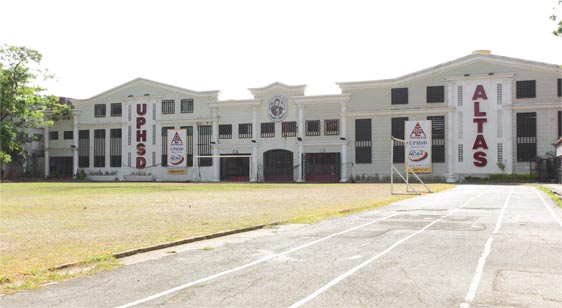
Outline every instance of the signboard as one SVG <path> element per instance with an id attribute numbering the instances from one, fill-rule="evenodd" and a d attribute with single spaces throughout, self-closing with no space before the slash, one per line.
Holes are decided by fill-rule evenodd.
<path id="1" fill-rule="evenodd" d="M 422 121 L 405 121 L 406 143 L 405 159 L 406 163 L 405 166 L 409 168 L 416 173 L 432 173 L 432 166 L 431 147 L 432 143 L 431 136 L 431 121 L 427 120 Z"/>
<path id="2" fill-rule="evenodd" d="M 167 165 L 168 174 L 173 174 L 177 175 L 182 174 L 187 174 L 187 135 L 185 129 L 169 129 L 167 133 L 167 148 L 168 152 Z"/>

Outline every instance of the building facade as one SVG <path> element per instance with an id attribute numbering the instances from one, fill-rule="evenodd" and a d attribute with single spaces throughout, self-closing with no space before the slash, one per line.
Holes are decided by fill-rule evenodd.
<path id="1" fill-rule="evenodd" d="M 44 148 L 45 174 L 55 171 L 60 174 L 76 175 L 80 169 L 92 178 L 127 180 L 193 181 L 308 182 L 346 182 L 352 178 L 363 177 L 384 180 L 390 175 L 391 155 L 390 136 L 405 139 L 404 122 L 410 120 L 432 120 L 432 172 L 421 176 L 454 182 L 468 176 L 481 176 L 497 173 L 529 173 L 530 166 L 539 157 L 554 155 L 553 141 L 562 136 L 562 102 L 561 85 L 562 71 L 560 66 L 494 55 L 486 51 L 477 51 L 467 56 L 394 79 L 338 83 L 342 94 L 311 96 L 305 95 L 305 85 L 289 85 L 274 83 L 262 88 L 250 88 L 253 99 L 220 101 L 218 91 L 199 92 L 139 78 L 88 99 L 72 99 L 72 119 L 58 122 L 44 131 Z M 168 173 L 166 139 L 169 129 L 185 129 L 187 134 L 187 174 Z M 405 148 L 397 143 L 393 148 L 393 160 L 399 170 L 404 170 Z"/>

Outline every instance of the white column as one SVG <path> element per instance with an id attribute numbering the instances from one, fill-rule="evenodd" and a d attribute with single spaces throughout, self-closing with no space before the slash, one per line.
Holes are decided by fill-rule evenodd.
<path id="1" fill-rule="evenodd" d="M 218 108 L 212 108 L 211 113 L 213 118 L 212 137 L 212 142 L 215 142 L 212 146 L 214 156 L 212 160 L 213 160 L 213 177 L 212 182 L 219 182 L 220 178 L 220 161 L 219 157 L 218 138 L 218 126 L 219 128 L 218 119 Z"/>
<path id="2" fill-rule="evenodd" d="M 250 181 L 253 182 L 257 182 L 258 178 L 257 172 L 258 162 L 258 146 L 256 140 L 257 142 L 257 124 L 258 126 L 257 117 L 258 107 L 253 107 L 252 110 L 252 160 L 250 163 L 252 164 L 251 168 Z"/>
<path id="3" fill-rule="evenodd" d="M 299 160 L 298 177 L 297 182 L 305 182 L 303 171 L 304 161 L 303 162 L 304 147 L 303 140 L 305 127 L 304 126 L 304 106 L 302 105 L 297 105 L 298 109 L 298 127 L 299 125 L 297 137 L 301 141 L 297 141 L 298 143 L 298 162 Z"/>
<path id="4" fill-rule="evenodd" d="M 447 154 L 448 166 L 448 173 L 447 182 L 452 183 L 456 182 L 455 168 L 454 157 L 455 159 L 454 150 L 455 146 L 454 129 L 455 125 L 454 116 L 455 112 L 454 103 L 454 83 L 450 82 L 451 83 L 447 83 L 448 93 L 448 106 L 453 109 L 448 112 L 447 123 L 448 129 L 447 131 L 448 135 L 447 148 L 448 156 Z M 463 119 L 457 119 L 458 121 Z"/>
<path id="5" fill-rule="evenodd" d="M 513 120 L 512 97 L 512 88 L 513 80 L 509 79 L 504 81 L 502 86 L 503 90 L 503 103 L 502 107 L 504 111 L 502 112 L 504 119 L 503 123 L 504 127 L 504 138 L 505 142 L 503 150 L 503 155 L 506 162 L 505 166 L 505 170 L 507 174 L 513 174 L 513 162 L 514 158 L 513 155 L 514 151 L 513 146 Z"/>
<path id="6" fill-rule="evenodd" d="M 44 132 L 44 163 L 45 171 L 44 169 L 45 177 L 48 177 L 50 172 L 50 167 L 49 148 L 49 127 L 45 125 Z"/>
<path id="7" fill-rule="evenodd" d="M 76 109 L 72 114 L 73 114 L 73 163 L 73 177 L 75 180 L 78 174 L 78 153 L 79 155 L 78 148 L 79 133 L 78 120 L 79 113 Z"/>
<path id="8" fill-rule="evenodd" d="M 198 129 L 199 123 L 195 123 L 193 127 L 193 165 L 192 172 L 194 173 L 193 180 L 198 179 L 198 181 L 202 181 L 201 180 L 199 176 L 200 169 L 199 164 L 199 159 L 197 156 L 199 155 L 198 146 L 198 134 L 199 136 Z"/>
<path id="9" fill-rule="evenodd" d="M 348 182 L 347 165 L 347 143 L 348 145 L 347 136 L 347 117 L 345 114 L 347 110 L 347 103 L 342 101 L 341 106 L 341 123 L 340 138 L 342 142 L 341 149 L 341 173 L 340 171 L 341 177 L 340 182 Z"/>

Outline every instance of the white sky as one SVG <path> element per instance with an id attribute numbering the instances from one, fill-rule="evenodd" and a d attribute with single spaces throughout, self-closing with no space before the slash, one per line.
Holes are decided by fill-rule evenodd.
<path id="1" fill-rule="evenodd" d="M 467 55 L 478 49 L 490 49 L 494 54 L 556 64 L 562 64 L 562 39 L 551 34 L 555 24 L 548 19 L 558 0 L 468 0 L 306 1 L 240 1 L 169 1 L 165 0 L 141 1 L 100 0 L 90 1 L 0 0 L 0 44 L 24 45 L 43 53 L 42 65 L 57 75 L 57 81 L 47 84 L 50 94 L 75 98 L 87 98 L 138 77 L 142 77 L 194 90 L 221 90 L 221 99 L 251 98 L 248 88 L 265 86 L 276 81 L 292 85 L 308 84 L 306 95 L 341 93 L 334 82 L 393 78 Z"/>

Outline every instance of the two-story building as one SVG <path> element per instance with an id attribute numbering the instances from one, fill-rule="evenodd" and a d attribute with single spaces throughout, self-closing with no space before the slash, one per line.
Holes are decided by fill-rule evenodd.
<path id="1" fill-rule="evenodd" d="M 305 95 L 305 85 L 288 85 L 276 83 L 260 88 L 251 88 L 252 100 L 218 100 L 219 91 L 195 91 L 139 78 L 87 99 L 72 99 L 72 119 L 58 122 L 44 132 L 45 174 L 53 170 L 63 174 L 76 174 L 80 169 L 89 174 L 109 174 L 120 180 L 199 181 L 306 182 L 347 182 L 351 177 L 368 176 L 384 180 L 390 175 L 390 136 L 405 139 L 404 122 L 410 120 L 432 120 L 432 173 L 422 175 L 453 182 L 469 175 L 485 175 L 495 173 L 529 173 L 529 163 L 553 151 L 552 142 L 562 135 L 561 67 L 556 65 L 494 55 L 487 51 L 477 51 L 467 56 L 394 79 L 338 83 L 342 94 L 311 96 Z M 167 135 L 169 129 L 186 129 L 188 166 L 186 175 L 167 173 Z M 404 164 L 405 148 L 398 142 L 393 148 L 394 164 Z"/>

